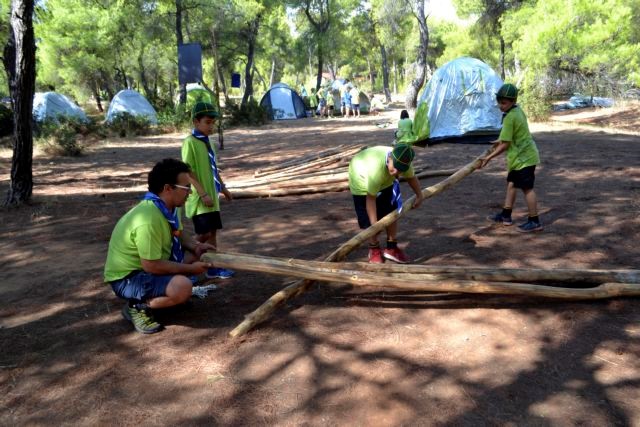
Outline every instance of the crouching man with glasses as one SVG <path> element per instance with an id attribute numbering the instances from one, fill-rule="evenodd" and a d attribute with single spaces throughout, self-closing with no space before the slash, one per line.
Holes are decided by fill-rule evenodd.
<path id="1" fill-rule="evenodd" d="M 201 274 L 213 267 L 211 263 L 200 261 L 201 255 L 208 250 L 216 250 L 213 245 L 183 238 L 181 225 L 177 208 L 182 207 L 191 191 L 188 165 L 176 159 L 164 159 L 156 164 L 148 175 L 148 191 L 141 202 L 129 211 L 117 222 L 110 239 L 104 274 L 105 282 L 109 283 L 117 296 L 127 300 L 122 312 L 125 319 L 131 322 L 137 331 L 144 334 L 159 332 L 164 327 L 154 320 L 152 310 L 174 306 L 186 302 L 192 294 L 192 283 L 190 276 Z"/>

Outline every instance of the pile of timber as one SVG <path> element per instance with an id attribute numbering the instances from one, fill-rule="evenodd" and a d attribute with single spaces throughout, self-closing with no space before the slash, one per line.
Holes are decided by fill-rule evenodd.
<path id="1" fill-rule="evenodd" d="M 602 299 L 623 296 L 640 296 L 640 270 L 611 270 L 565 269 L 548 270 L 536 269 L 507 269 L 475 267 L 381 264 L 346 262 L 309 261 L 242 254 L 220 253 L 206 253 L 203 258 L 219 267 L 258 272 L 318 281 L 346 283 L 356 286 L 368 286 L 420 291 L 519 295 L 571 300 Z"/>
<path id="2" fill-rule="evenodd" d="M 232 192 L 234 199 L 286 196 L 327 192 L 340 192 L 348 189 L 348 164 L 353 155 L 367 147 L 360 145 L 353 145 L 345 146 L 341 145 L 307 156 L 279 163 L 256 171 L 253 178 L 249 180 L 229 182 L 225 186 Z M 458 169 L 436 170 L 429 170 L 419 165 L 414 165 L 416 175 L 420 178 L 438 176 L 447 176 L 452 174 Z"/>

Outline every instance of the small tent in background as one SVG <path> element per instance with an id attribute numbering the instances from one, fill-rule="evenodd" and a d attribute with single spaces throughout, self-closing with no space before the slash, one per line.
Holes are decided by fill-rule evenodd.
<path id="1" fill-rule="evenodd" d="M 217 103 L 213 93 L 212 93 L 204 87 L 198 84 L 186 84 L 187 96 L 187 111 L 191 111 L 191 108 L 198 102 L 206 102 L 214 105 L 214 107 Z"/>
<path id="2" fill-rule="evenodd" d="M 46 120 L 53 120 L 57 122 L 58 118 L 63 116 L 77 119 L 84 122 L 88 122 L 88 118 L 82 109 L 67 97 L 61 94 L 53 92 L 39 93 L 34 94 L 33 109 L 33 117 L 36 122 L 42 122 Z"/>
<path id="3" fill-rule="evenodd" d="M 465 142 L 485 142 L 492 139 L 490 136 L 496 135 L 500 132 L 502 115 L 497 105 L 495 96 L 498 90 L 503 83 L 499 75 L 485 63 L 477 59 L 466 57 L 462 57 L 451 61 L 438 68 L 426 86 L 420 98 L 414 124 L 428 119 L 429 139 L 427 143 L 450 138 L 457 138 Z M 418 135 L 415 128 L 413 133 L 417 135 L 418 141 L 424 139 L 424 135 Z M 475 139 L 459 138 L 463 137 L 476 136 Z M 417 117 L 426 113 L 429 117 Z M 476 138 L 483 135 L 487 137 L 481 138 Z"/>
<path id="4" fill-rule="evenodd" d="M 358 105 L 359 103 L 359 108 L 361 113 L 367 114 L 369 113 L 371 104 L 369 99 L 367 95 L 362 91 L 360 91 L 359 96 Z M 352 99 L 352 104 L 356 103 Z"/>
<path id="5" fill-rule="evenodd" d="M 292 89 L 287 85 L 283 83 L 276 83 L 265 93 L 260 102 L 260 106 L 266 109 L 273 120 L 292 119 L 302 118 L 306 117 L 305 105 L 301 97 Z"/>
<path id="6" fill-rule="evenodd" d="M 134 90 L 126 89 L 127 90 L 122 90 L 115 95 L 110 104 L 107 114 L 106 121 L 111 122 L 118 113 L 127 113 L 139 117 L 146 117 L 151 124 L 157 124 L 157 115 L 155 110 L 152 105 L 148 102 L 144 96 Z"/>

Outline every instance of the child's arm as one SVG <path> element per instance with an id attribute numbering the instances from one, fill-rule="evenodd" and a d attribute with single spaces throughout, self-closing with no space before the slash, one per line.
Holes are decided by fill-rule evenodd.
<path id="1" fill-rule="evenodd" d="M 204 205 L 211 208 L 214 204 L 209 194 L 207 194 L 205 189 L 197 179 L 193 173 L 194 172 L 189 172 L 189 178 L 191 185 L 195 187 L 198 195 L 204 204 Z"/>
<path id="2" fill-rule="evenodd" d="M 497 146 L 496 149 L 490 154 L 484 158 L 480 159 L 481 161 L 477 169 L 481 169 L 488 164 L 489 161 L 493 158 L 499 155 L 508 149 L 510 142 L 508 141 L 501 141 L 499 140 L 494 143 L 498 145 Z"/>
<path id="3" fill-rule="evenodd" d="M 416 198 L 413 204 L 413 208 L 418 208 L 421 204 L 423 200 L 422 192 L 418 178 L 415 176 L 412 177 L 407 179 L 407 182 L 414 192 L 416 196 Z"/>
<path id="4" fill-rule="evenodd" d="M 219 173 L 218 176 L 220 182 L 221 188 L 221 193 L 225 196 L 226 200 L 230 202 L 233 198 L 232 194 L 226 187 L 223 181 L 222 182 L 222 178 Z"/>

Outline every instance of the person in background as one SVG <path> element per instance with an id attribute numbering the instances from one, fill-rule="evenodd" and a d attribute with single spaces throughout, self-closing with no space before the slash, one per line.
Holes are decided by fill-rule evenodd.
<path id="1" fill-rule="evenodd" d="M 228 201 L 232 201 L 232 195 L 226 188 L 218 169 L 217 154 L 214 146 L 209 142 L 209 136 L 215 128 L 215 120 L 219 117 L 219 113 L 212 104 L 204 102 L 197 102 L 192 109 L 193 131 L 183 142 L 182 149 L 182 160 L 191 167 L 191 182 L 197 191 L 188 196 L 185 206 L 185 213 L 187 217 L 192 219 L 197 239 L 201 242 L 206 242 L 217 247 L 217 231 L 222 228 L 219 197 L 221 193 Z M 220 268 L 212 268 L 205 273 L 207 278 L 227 279 L 235 275 L 232 270 Z"/>

